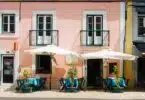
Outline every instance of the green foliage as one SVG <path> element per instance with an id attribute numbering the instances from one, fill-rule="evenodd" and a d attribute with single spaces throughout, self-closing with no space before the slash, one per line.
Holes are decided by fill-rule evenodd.
<path id="1" fill-rule="evenodd" d="M 78 72 L 78 71 L 75 65 L 71 65 L 71 66 L 68 71 L 67 74 L 67 78 L 77 78 Z"/>
<path id="2" fill-rule="evenodd" d="M 23 75 L 26 79 L 27 78 L 29 77 L 29 72 L 26 70 L 24 70 Z"/>
<path id="3" fill-rule="evenodd" d="M 118 66 L 115 65 L 113 69 L 113 73 L 117 76 L 118 76 L 119 72 Z"/>

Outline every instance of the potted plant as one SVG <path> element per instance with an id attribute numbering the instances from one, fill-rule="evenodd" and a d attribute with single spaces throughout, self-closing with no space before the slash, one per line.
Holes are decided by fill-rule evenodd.
<path id="1" fill-rule="evenodd" d="M 73 78 L 71 79 L 77 78 L 78 73 L 77 69 L 75 65 L 71 65 L 67 73 L 67 78 Z"/>
<path id="2" fill-rule="evenodd" d="M 23 75 L 23 76 L 26 80 L 29 76 L 29 72 L 26 70 L 24 70 Z"/>

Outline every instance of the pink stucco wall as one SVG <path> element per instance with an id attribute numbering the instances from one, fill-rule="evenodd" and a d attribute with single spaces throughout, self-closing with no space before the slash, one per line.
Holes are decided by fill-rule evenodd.
<path id="1" fill-rule="evenodd" d="M 47 10 L 51 10 L 56 11 L 56 29 L 59 30 L 59 46 L 67 49 L 71 49 L 78 52 L 83 49 L 88 50 L 98 50 L 97 46 L 96 48 L 92 47 L 86 48 L 80 46 L 80 36 L 78 35 L 83 25 L 83 12 L 86 10 L 96 10 L 107 11 L 107 24 L 108 28 L 110 31 L 110 48 L 114 49 L 119 50 L 120 44 L 119 46 L 120 25 L 120 4 L 119 2 L 105 3 L 93 2 L 95 3 L 84 2 L 74 3 L 76 2 L 68 3 L 62 2 L 64 3 L 58 2 L 55 3 L 51 2 L 47 3 L 45 2 L 39 3 L 41 2 L 33 3 L 28 3 L 26 2 L 21 4 L 21 11 L 20 17 L 21 15 L 20 25 L 19 38 L 20 58 L 20 65 L 25 66 L 31 66 L 32 60 L 32 58 L 30 54 L 28 54 L 24 53 L 24 49 L 28 49 L 29 48 L 28 39 L 29 30 L 33 29 L 32 28 L 32 15 L 33 11 Z M 56 68 L 56 72 L 59 77 L 64 75 L 63 72 L 64 72 L 62 68 L 68 69 L 69 68 L 65 65 L 64 58 L 62 57 L 57 57 L 58 62 L 59 64 Z M 19 7 L 19 3 L 0 3 L 0 11 L 1 9 L 10 10 L 20 10 Z M 82 72 L 82 67 L 78 67 L 79 71 L 79 75 L 81 78 Z M 0 49 L 11 47 L 10 45 L 0 46 Z M 6 41 L 2 40 L 4 38 L 0 38 L 0 43 L 4 41 L 4 43 L 8 44 L 8 41 L 10 41 L 9 39 L 6 43 Z"/>

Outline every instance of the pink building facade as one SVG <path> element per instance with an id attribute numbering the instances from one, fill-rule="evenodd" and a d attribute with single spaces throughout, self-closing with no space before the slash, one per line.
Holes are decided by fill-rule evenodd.
<path id="1" fill-rule="evenodd" d="M 50 73 L 52 73 L 52 88 L 59 88 L 58 79 L 62 77 L 66 77 L 66 74 L 69 67 L 66 61 L 66 57 L 64 56 L 55 55 L 58 65 L 54 64 L 49 56 L 42 54 L 32 55 L 23 51 L 34 48 L 38 48 L 47 44 L 53 44 L 66 49 L 80 53 L 91 52 L 106 48 L 110 48 L 117 51 L 122 51 L 123 45 L 124 25 L 124 2 L 0 2 L 0 39 L 1 69 L 1 84 L 15 83 L 17 79 L 21 77 L 21 74 L 24 69 L 28 69 L 37 76 L 44 76 L 48 77 L 48 83 Z M 95 86 L 94 83 L 95 81 L 92 81 L 91 77 L 95 80 L 97 76 L 102 78 L 106 77 L 109 73 L 109 67 L 104 67 L 105 59 L 88 59 L 81 63 L 77 64 L 78 73 L 78 77 L 85 77 L 87 81 L 87 86 Z M 121 67 L 122 65 L 121 61 L 117 61 Z M 122 67 L 119 71 L 122 76 Z M 112 60 L 110 66 L 116 61 Z M 96 72 L 99 73 L 94 75 L 91 74 Z M 46 68 L 46 61 L 48 66 Z"/>

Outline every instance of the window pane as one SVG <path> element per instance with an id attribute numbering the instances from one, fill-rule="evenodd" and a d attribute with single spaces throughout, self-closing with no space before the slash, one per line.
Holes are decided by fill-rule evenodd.
<path id="1" fill-rule="evenodd" d="M 15 24 L 10 24 L 10 32 L 13 33 L 15 32 Z"/>
<path id="2" fill-rule="evenodd" d="M 96 30 L 101 30 L 101 24 L 96 24 Z"/>
<path id="3" fill-rule="evenodd" d="M 39 15 L 38 19 L 39 18 L 38 22 L 39 20 L 39 23 L 43 23 L 43 18 L 45 17 L 41 16 L 41 18 Z"/>
<path id="4" fill-rule="evenodd" d="M 145 34 L 145 27 L 140 27 L 138 30 L 138 34 L 141 35 Z"/>
<path id="5" fill-rule="evenodd" d="M 96 31 L 96 36 L 101 36 L 101 31 Z"/>
<path id="6" fill-rule="evenodd" d="M 10 23 L 15 23 L 15 19 L 14 15 L 11 15 L 10 18 Z"/>
<path id="7" fill-rule="evenodd" d="M 88 30 L 93 30 L 93 25 L 91 24 L 89 24 Z"/>
<path id="8" fill-rule="evenodd" d="M 89 31 L 88 34 L 88 36 L 92 36 L 93 32 L 94 31 Z"/>
<path id="9" fill-rule="evenodd" d="M 144 35 L 145 34 L 145 30 L 144 23 L 145 25 L 144 18 L 145 16 L 139 16 L 138 19 L 138 35 Z"/>
<path id="10" fill-rule="evenodd" d="M 46 36 L 51 36 L 51 31 L 46 31 Z"/>
<path id="11" fill-rule="evenodd" d="M 51 24 L 46 24 L 46 29 L 52 30 L 51 29 Z"/>
<path id="12" fill-rule="evenodd" d="M 142 26 L 143 26 L 143 17 L 139 17 L 139 19 L 138 23 L 139 27 Z"/>
<path id="13" fill-rule="evenodd" d="M 43 31 L 39 30 L 38 32 L 38 36 L 43 36 L 43 32 L 45 31 L 41 30 Z"/>
<path id="14" fill-rule="evenodd" d="M 96 23 L 101 23 L 101 17 L 96 17 Z"/>
<path id="15" fill-rule="evenodd" d="M 51 16 L 47 16 L 46 19 L 46 23 L 49 22 L 51 22 Z"/>
<path id="16" fill-rule="evenodd" d="M 8 32 L 8 24 L 3 24 L 3 32 Z"/>
<path id="17" fill-rule="evenodd" d="M 39 24 L 38 28 L 39 30 L 43 30 L 43 24 Z"/>
<path id="18" fill-rule="evenodd" d="M 8 23 L 8 16 L 5 16 L 4 14 L 2 21 L 3 19 L 3 23 Z"/>
<path id="19" fill-rule="evenodd" d="M 93 17 L 91 16 L 86 17 L 88 18 L 88 23 L 93 23 Z"/>
<path id="20" fill-rule="evenodd" d="M 143 23 L 139 23 L 139 27 L 143 27 Z"/>
<path id="21" fill-rule="evenodd" d="M 143 17 L 139 17 L 139 22 L 143 22 Z"/>

